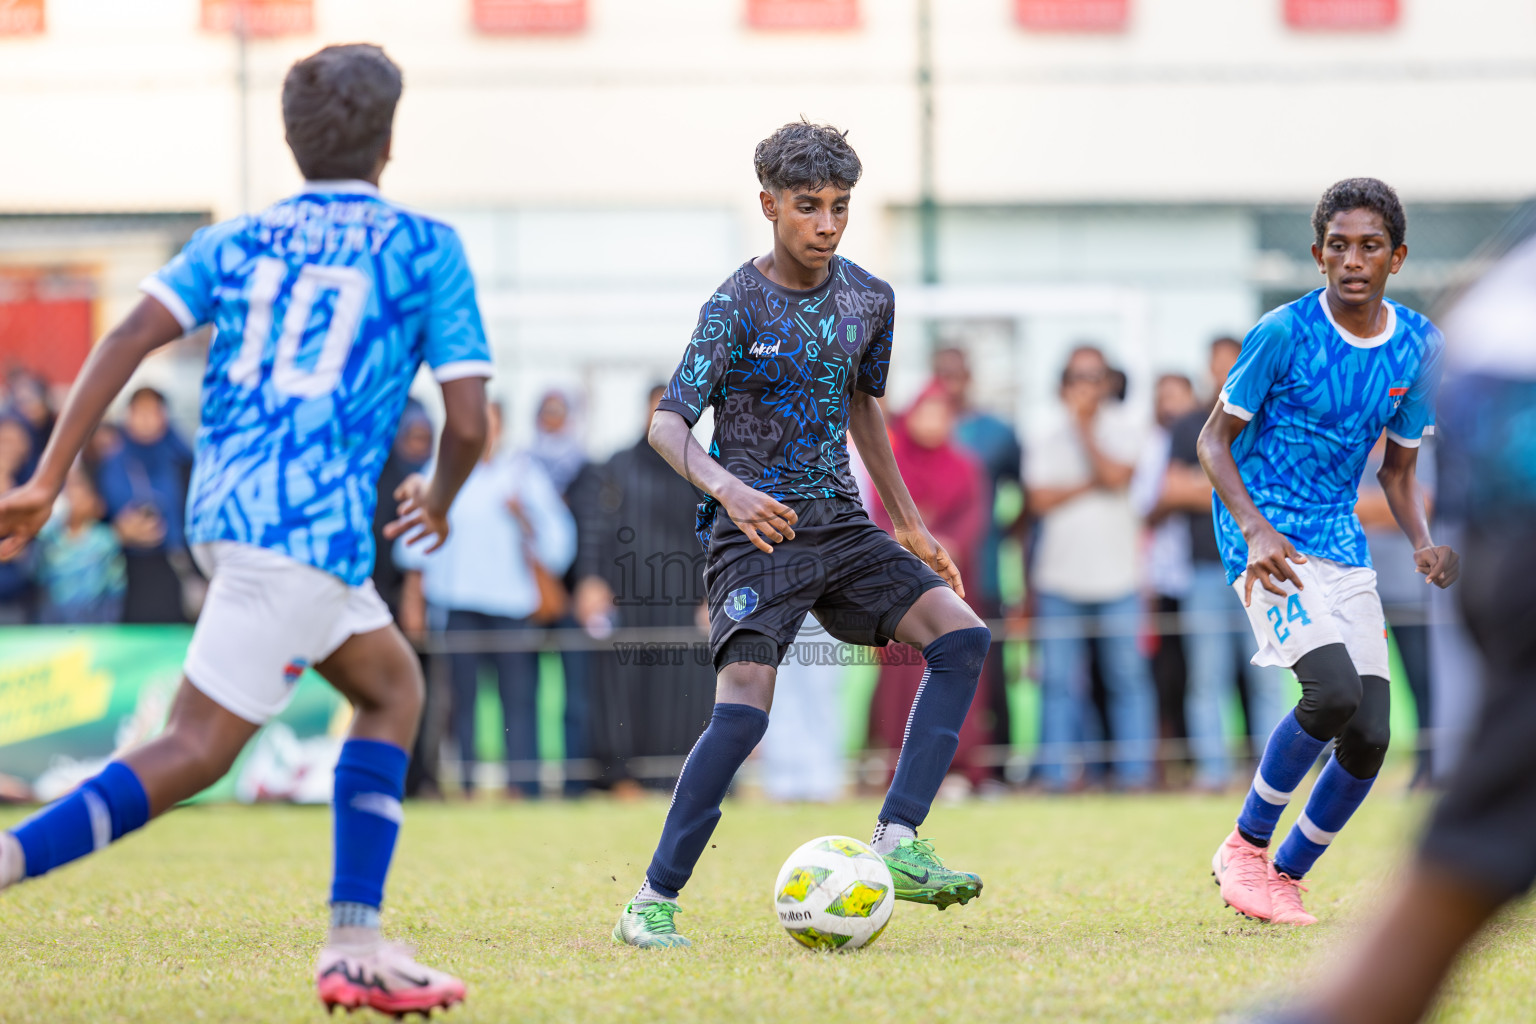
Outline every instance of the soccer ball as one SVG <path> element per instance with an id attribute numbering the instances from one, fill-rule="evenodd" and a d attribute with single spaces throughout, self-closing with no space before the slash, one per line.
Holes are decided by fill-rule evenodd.
<path id="1" fill-rule="evenodd" d="M 786 860 L 778 875 L 774 891 L 774 907 L 781 923 L 796 941 L 813 950 L 852 950 L 871 944 L 885 930 L 895 902 L 893 878 L 882 857 L 864 842 L 844 836 L 824 836 L 803 844 Z"/>

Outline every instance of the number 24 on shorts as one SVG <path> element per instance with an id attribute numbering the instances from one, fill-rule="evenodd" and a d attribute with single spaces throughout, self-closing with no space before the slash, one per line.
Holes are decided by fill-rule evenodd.
<path id="1" fill-rule="evenodd" d="M 1267 609 L 1267 617 L 1270 621 L 1278 641 L 1282 643 L 1289 639 L 1291 632 L 1286 623 L 1300 621 L 1303 626 L 1311 624 L 1311 620 L 1301 603 L 1299 595 L 1294 594 L 1289 597 L 1284 615 L 1279 607 L 1273 605 Z"/>

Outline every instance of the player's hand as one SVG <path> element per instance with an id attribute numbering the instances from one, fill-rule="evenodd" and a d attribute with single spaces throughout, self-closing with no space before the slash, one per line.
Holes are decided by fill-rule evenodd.
<path id="1" fill-rule="evenodd" d="M 795 538 L 794 526 L 798 517 L 793 509 L 764 493 L 743 484 L 718 498 L 728 516 L 756 547 L 768 554 L 773 554 L 773 545 Z"/>
<path id="2" fill-rule="evenodd" d="M 57 493 L 33 481 L 16 488 L 0 496 L 0 561 L 8 561 L 18 557 L 47 521 L 52 512 Z"/>
<path id="3" fill-rule="evenodd" d="M 936 571 L 962 600 L 965 595 L 963 583 L 958 569 L 945 549 L 924 526 L 895 530 L 895 539 L 906 548 Z"/>
<path id="4" fill-rule="evenodd" d="M 1443 589 L 1449 586 L 1459 578 L 1460 564 L 1459 555 L 1448 545 L 1439 545 L 1417 549 L 1414 553 L 1417 572 L 1427 576 L 1427 583 L 1435 584 Z"/>
<path id="5" fill-rule="evenodd" d="M 434 539 L 422 552 L 429 554 L 441 548 L 449 534 L 447 511 L 431 508 L 429 501 L 430 484 L 422 475 L 412 474 L 393 492 L 397 504 L 397 518 L 384 527 L 384 536 L 392 540 L 404 535 L 406 546 L 416 545 L 429 537 Z"/>
<path id="6" fill-rule="evenodd" d="M 1253 587 L 1256 582 L 1273 594 L 1285 596 L 1285 592 L 1274 580 L 1291 582 L 1299 591 L 1305 588 L 1290 563 L 1302 564 L 1308 561 L 1290 542 L 1271 526 L 1266 524 L 1261 532 L 1248 541 L 1248 567 L 1245 574 L 1244 606 L 1250 606 Z"/>

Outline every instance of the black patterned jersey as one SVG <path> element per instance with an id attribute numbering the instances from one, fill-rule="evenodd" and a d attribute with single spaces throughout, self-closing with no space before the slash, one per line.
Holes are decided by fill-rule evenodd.
<path id="1" fill-rule="evenodd" d="M 834 255 L 824 284 L 809 290 L 789 290 L 770 281 L 749 261 L 736 270 L 702 307 L 694 334 L 658 408 L 680 414 L 692 427 L 708 404 L 716 415 L 710 454 L 741 481 L 781 501 L 841 497 L 859 501 L 858 489 L 850 471 L 846 439 L 850 396 L 854 388 L 879 398 L 884 392 L 893 336 L 894 294 L 890 285 L 843 258 Z M 708 497 L 699 507 L 697 525 L 701 541 L 707 545 L 718 503 Z"/>

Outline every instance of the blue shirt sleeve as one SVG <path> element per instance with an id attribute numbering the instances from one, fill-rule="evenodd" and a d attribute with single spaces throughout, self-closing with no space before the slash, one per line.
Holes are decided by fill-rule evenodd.
<path id="1" fill-rule="evenodd" d="M 212 321 L 215 306 L 214 295 L 219 269 L 216 253 L 222 241 L 224 224 L 199 229 L 171 261 L 141 282 L 140 290 L 160 302 L 177 320 L 185 332 Z"/>
<path id="2" fill-rule="evenodd" d="M 445 225 L 437 225 L 439 257 L 431 274 L 431 298 L 423 354 L 439 383 L 470 377 L 488 378 L 494 373 L 489 348 L 476 298 L 473 278 L 461 243 L 456 233 Z"/>
<path id="3" fill-rule="evenodd" d="M 893 345 L 894 327 L 894 297 L 889 306 L 889 314 L 883 323 L 875 330 L 858 366 L 855 383 L 857 390 L 879 398 L 885 394 L 887 375 Z"/>
<path id="4" fill-rule="evenodd" d="M 1272 388 L 1289 367 L 1292 353 L 1292 336 L 1276 316 L 1266 316 L 1245 336 L 1238 359 L 1230 371 L 1221 395 L 1221 401 L 1225 411 L 1244 420 L 1251 420 L 1258 411 Z"/>
<path id="5" fill-rule="evenodd" d="M 734 299 L 722 293 L 717 293 L 701 308 L 696 328 L 657 408 L 680 414 L 691 427 L 696 423 L 717 389 L 722 386 L 731 361 L 736 318 Z"/>
<path id="6" fill-rule="evenodd" d="M 1442 337 L 1437 330 L 1430 336 L 1426 353 L 1418 374 L 1406 397 L 1398 407 L 1386 428 L 1388 439 L 1405 447 L 1418 447 L 1425 433 L 1434 426 L 1434 401 L 1439 385 L 1444 344 Z"/>

